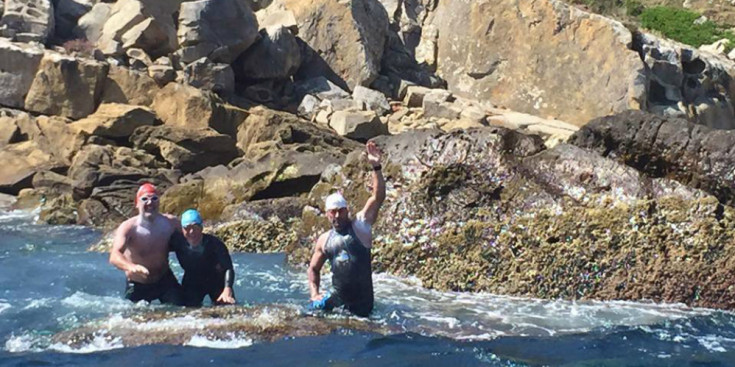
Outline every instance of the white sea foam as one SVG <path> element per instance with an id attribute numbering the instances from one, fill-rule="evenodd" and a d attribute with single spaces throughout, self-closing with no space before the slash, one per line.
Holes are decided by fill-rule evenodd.
<path id="1" fill-rule="evenodd" d="M 8 303 L 4 302 L 6 300 L 0 300 L 0 314 L 1 314 L 5 311 L 10 309 L 11 307 L 12 309 L 12 305 Z"/>
<path id="2" fill-rule="evenodd" d="M 77 291 L 73 294 L 61 300 L 61 304 L 72 309 L 79 311 L 99 311 L 118 312 L 135 308 L 143 308 L 147 305 L 132 303 L 119 297 L 112 297 L 91 295 L 87 293 Z"/>
<path id="3" fill-rule="evenodd" d="M 253 340 L 246 337 L 238 337 L 232 334 L 231 334 L 229 339 L 210 339 L 205 336 L 199 335 L 197 334 L 192 337 L 185 345 L 189 346 L 219 349 L 234 349 L 248 347 L 253 345 Z"/>
<path id="4" fill-rule="evenodd" d="M 11 335 L 8 339 L 5 344 L 5 350 L 12 353 L 33 352 L 39 352 L 43 350 L 44 338 L 39 336 L 27 333 L 19 335 Z"/>
<path id="5" fill-rule="evenodd" d="M 110 350 L 123 348 L 124 346 L 120 339 L 112 339 L 108 338 L 103 334 L 95 334 L 93 338 L 88 342 L 78 347 L 74 347 L 60 343 L 51 344 L 47 349 L 65 353 L 73 353 L 84 354 Z"/>

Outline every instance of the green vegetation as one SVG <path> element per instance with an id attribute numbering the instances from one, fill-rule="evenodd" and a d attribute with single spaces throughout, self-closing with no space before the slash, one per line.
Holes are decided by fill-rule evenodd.
<path id="1" fill-rule="evenodd" d="M 709 44 L 721 39 L 726 38 L 730 40 L 730 49 L 735 42 L 735 34 L 712 21 L 696 22 L 702 15 L 692 11 L 670 7 L 659 6 L 645 9 L 641 12 L 639 17 L 642 27 L 660 32 L 664 36 L 678 41 L 687 44 L 697 47 L 704 44 Z"/>

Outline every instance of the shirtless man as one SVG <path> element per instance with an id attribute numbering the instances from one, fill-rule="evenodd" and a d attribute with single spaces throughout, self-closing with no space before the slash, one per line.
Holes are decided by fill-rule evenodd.
<path id="1" fill-rule="evenodd" d="M 372 242 L 372 226 L 375 222 L 380 208 L 385 198 L 385 182 L 381 172 L 381 152 L 373 142 L 368 142 L 366 146 L 368 162 L 373 166 L 372 181 L 373 192 L 362 210 L 356 214 L 354 219 L 350 218 L 346 200 L 338 193 L 328 196 L 325 205 L 326 215 L 332 227 L 330 231 L 325 232 L 318 238 L 308 270 L 308 275 L 312 309 L 316 308 L 329 310 L 335 307 L 342 306 L 357 316 L 367 316 L 372 311 L 374 303 L 370 250 Z M 332 282 L 335 292 L 331 294 L 320 294 L 320 270 L 328 259 L 332 269 Z"/>
<path id="2" fill-rule="evenodd" d="M 137 192 L 135 205 L 140 214 L 123 222 L 116 231 L 109 259 L 110 264 L 125 272 L 127 280 L 125 297 L 134 302 L 145 300 L 149 302 L 158 299 L 163 303 L 182 305 L 183 299 L 180 287 L 168 264 L 169 246 L 169 240 L 179 229 L 176 217 L 159 213 L 159 198 L 156 189 L 152 184 L 146 183 L 141 186 Z"/>

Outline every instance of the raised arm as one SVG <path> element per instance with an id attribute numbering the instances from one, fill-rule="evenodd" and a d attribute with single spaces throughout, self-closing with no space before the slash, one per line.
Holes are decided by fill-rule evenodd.
<path id="1" fill-rule="evenodd" d="M 320 291 L 320 272 L 327 258 L 323 251 L 324 244 L 328 235 L 328 232 L 321 235 L 317 241 L 314 250 L 307 273 L 308 277 L 310 293 L 310 299 L 313 301 L 321 298 Z"/>
<path id="2" fill-rule="evenodd" d="M 124 222 L 116 230 L 113 240 L 113 244 L 110 252 L 109 261 L 110 263 L 119 269 L 124 271 L 128 277 L 132 274 L 136 273 L 145 276 L 149 275 L 148 269 L 141 265 L 135 264 L 127 259 L 124 254 L 128 240 L 128 234 L 130 230 L 130 222 Z"/>
<path id="3" fill-rule="evenodd" d="M 367 158 L 373 169 L 372 176 L 372 194 L 368 199 L 362 211 L 364 215 L 365 221 L 371 225 L 374 224 L 377 219 L 379 210 L 383 203 L 386 195 L 384 178 L 382 174 L 382 167 L 381 163 L 382 153 L 372 140 L 366 144 Z"/>

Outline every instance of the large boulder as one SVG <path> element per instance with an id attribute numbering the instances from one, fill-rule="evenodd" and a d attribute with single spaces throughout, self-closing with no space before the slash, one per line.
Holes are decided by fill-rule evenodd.
<path id="1" fill-rule="evenodd" d="M 240 56 L 239 64 L 237 70 L 243 78 L 255 80 L 276 79 L 290 78 L 298 69 L 301 63 L 301 52 L 295 36 L 290 30 L 282 26 L 274 26 L 264 29 L 260 32 L 261 38 Z M 268 62 L 263 62 L 263 60 L 268 60 Z"/>
<path id="2" fill-rule="evenodd" d="M 130 140 L 136 148 L 144 150 L 155 155 L 159 155 L 170 164 L 171 168 L 179 170 L 183 173 L 191 173 L 199 171 L 209 166 L 226 165 L 239 155 L 234 139 L 227 135 L 218 133 L 211 129 L 190 129 L 165 125 L 163 126 L 150 126 L 137 129 Z"/>
<path id="3" fill-rule="evenodd" d="M 85 39 L 93 43 L 96 43 L 100 37 L 106 21 L 109 17 L 112 10 L 112 5 L 104 2 L 99 2 L 92 7 L 92 9 L 78 19 L 76 27 L 73 28 L 72 32 L 74 36 L 79 39 Z"/>
<path id="4" fill-rule="evenodd" d="M 0 26 L 4 26 L 15 31 L 17 41 L 26 42 L 34 41 L 44 43 L 54 34 L 54 7 L 51 0 L 5 0 L 5 8 L 0 21 Z"/>
<path id="5" fill-rule="evenodd" d="M 45 171 L 53 168 L 57 168 L 61 165 L 54 161 L 52 156 L 44 151 L 38 144 L 32 141 L 22 142 L 8 145 L 0 149 L 0 158 L 4 163 L 0 168 L 0 192 L 8 194 L 17 195 L 21 189 L 32 187 L 33 176 L 38 172 Z"/>
<path id="6" fill-rule="evenodd" d="M 572 144 L 596 151 L 600 154 L 621 161 L 654 177 L 664 177 L 676 179 L 683 184 L 698 188 L 711 194 L 727 205 L 735 205 L 735 184 L 732 179 L 735 157 L 732 153 L 732 147 L 735 143 L 735 132 L 715 130 L 677 118 L 666 118 L 642 112 L 630 111 L 621 114 L 595 119 L 583 127 L 568 140 Z"/>
<path id="7" fill-rule="evenodd" d="M 83 118 L 95 111 L 107 72 L 107 64 L 88 59 L 79 59 L 52 52 L 47 52 L 41 62 L 37 73 L 25 99 L 25 109 L 33 112 L 50 115 L 58 115 L 75 119 Z"/>
<path id="8" fill-rule="evenodd" d="M 100 100 L 101 103 L 117 103 L 146 106 L 151 106 L 154 98 L 157 93 L 161 89 L 158 84 L 147 72 L 134 70 L 120 66 L 111 65 L 105 79 Z"/>
<path id="9" fill-rule="evenodd" d="M 112 103 L 101 105 L 94 114 L 70 124 L 70 127 L 76 131 L 89 135 L 93 135 L 111 139 L 126 140 L 133 132 L 137 127 L 153 125 L 156 121 L 156 117 L 152 110 L 146 107 Z"/>
<path id="10" fill-rule="evenodd" d="M 70 120 L 59 116 L 39 116 L 35 117 L 23 112 L 13 115 L 13 118 L 20 131 L 20 139 L 33 141 L 44 153 L 53 157 L 53 160 L 67 167 L 71 162 L 71 160 L 76 153 L 86 142 L 86 137 L 80 134 L 76 131 L 70 128 Z"/>
<path id="11" fill-rule="evenodd" d="M 4 38 L 0 38 L 0 105 L 15 108 L 24 108 L 25 100 L 27 94 L 30 89 L 44 54 L 43 48 L 37 45 L 29 45 L 18 43 L 13 43 Z"/>
<path id="12" fill-rule="evenodd" d="M 438 31 L 436 55 L 437 73 L 447 81 L 449 90 L 460 96 L 488 101 L 511 109 L 540 116 L 550 116 L 579 125 L 584 124 L 592 118 L 634 108 L 645 108 L 645 80 L 636 79 L 645 73 L 645 66 L 636 52 L 631 49 L 633 41 L 632 34 L 622 24 L 603 17 L 585 12 L 556 0 L 526 0 L 476 1 L 461 0 L 440 2 L 430 25 Z"/>
<path id="13" fill-rule="evenodd" d="M 197 88 L 209 90 L 222 95 L 228 95 L 234 92 L 235 86 L 235 76 L 232 68 L 229 64 L 215 63 L 205 57 L 191 63 L 184 68 L 184 73 L 186 77 L 186 82 L 190 85 Z"/>
<path id="14" fill-rule="evenodd" d="M 182 3 L 179 14 L 178 43 L 181 48 L 179 54 L 184 63 L 188 63 L 203 57 L 208 57 L 214 61 L 229 64 L 258 39 L 258 26 L 256 17 L 245 1 L 241 0 L 199 0 Z"/>
<path id="15" fill-rule="evenodd" d="M 247 116 L 247 111 L 226 104 L 212 92 L 204 91 L 194 87 L 175 83 L 169 83 L 156 94 L 152 107 L 158 117 L 167 125 L 189 128 L 205 128 L 210 127 L 217 131 L 235 137 L 238 127 Z"/>
<path id="16" fill-rule="evenodd" d="M 691 121 L 719 129 L 735 129 L 735 112 L 732 107 L 735 96 L 735 85 L 732 81 L 735 76 L 735 62 L 700 51 L 690 46 L 656 37 L 642 32 L 636 37 L 634 48 L 638 50 L 648 69 L 648 110 L 661 115 L 675 117 L 687 117 Z"/>
<path id="17" fill-rule="evenodd" d="M 297 75 L 301 80 L 324 75 L 341 87 L 352 90 L 356 85 L 369 86 L 379 75 L 389 21 L 385 10 L 377 0 L 352 0 L 339 2 L 328 0 L 280 0 L 279 4 L 292 12 L 298 22 L 299 36 L 305 43 L 304 47 L 302 65 Z"/>
<path id="18" fill-rule="evenodd" d="M 344 110 L 334 112 L 329 121 L 329 126 L 336 131 L 338 135 L 361 141 L 365 141 L 380 135 L 388 134 L 388 130 L 387 125 L 382 122 L 375 112 L 371 111 L 362 111 Z"/>
<path id="19" fill-rule="evenodd" d="M 122 56 L 127 48 L 141 48 L 153 58 L 164 56 L 176 50 L 177 46 L 176 31 L 173 20 L 174 7 L 181 1 L 124 0 L 120 0 L 115 3 L 110 10 L 110 15 L 103 27 L 97 42 L 98 48 L 107 55 Z"/>
<path id="20" fill-rule="evenodd" d="M 97 4 L 99 0 L 56 0 L 54 3 L 54 11 L 56 36 L 61 39 L 69 39 L 73 37 L 73 30 L 82 16 L 86 14 Z"/>

